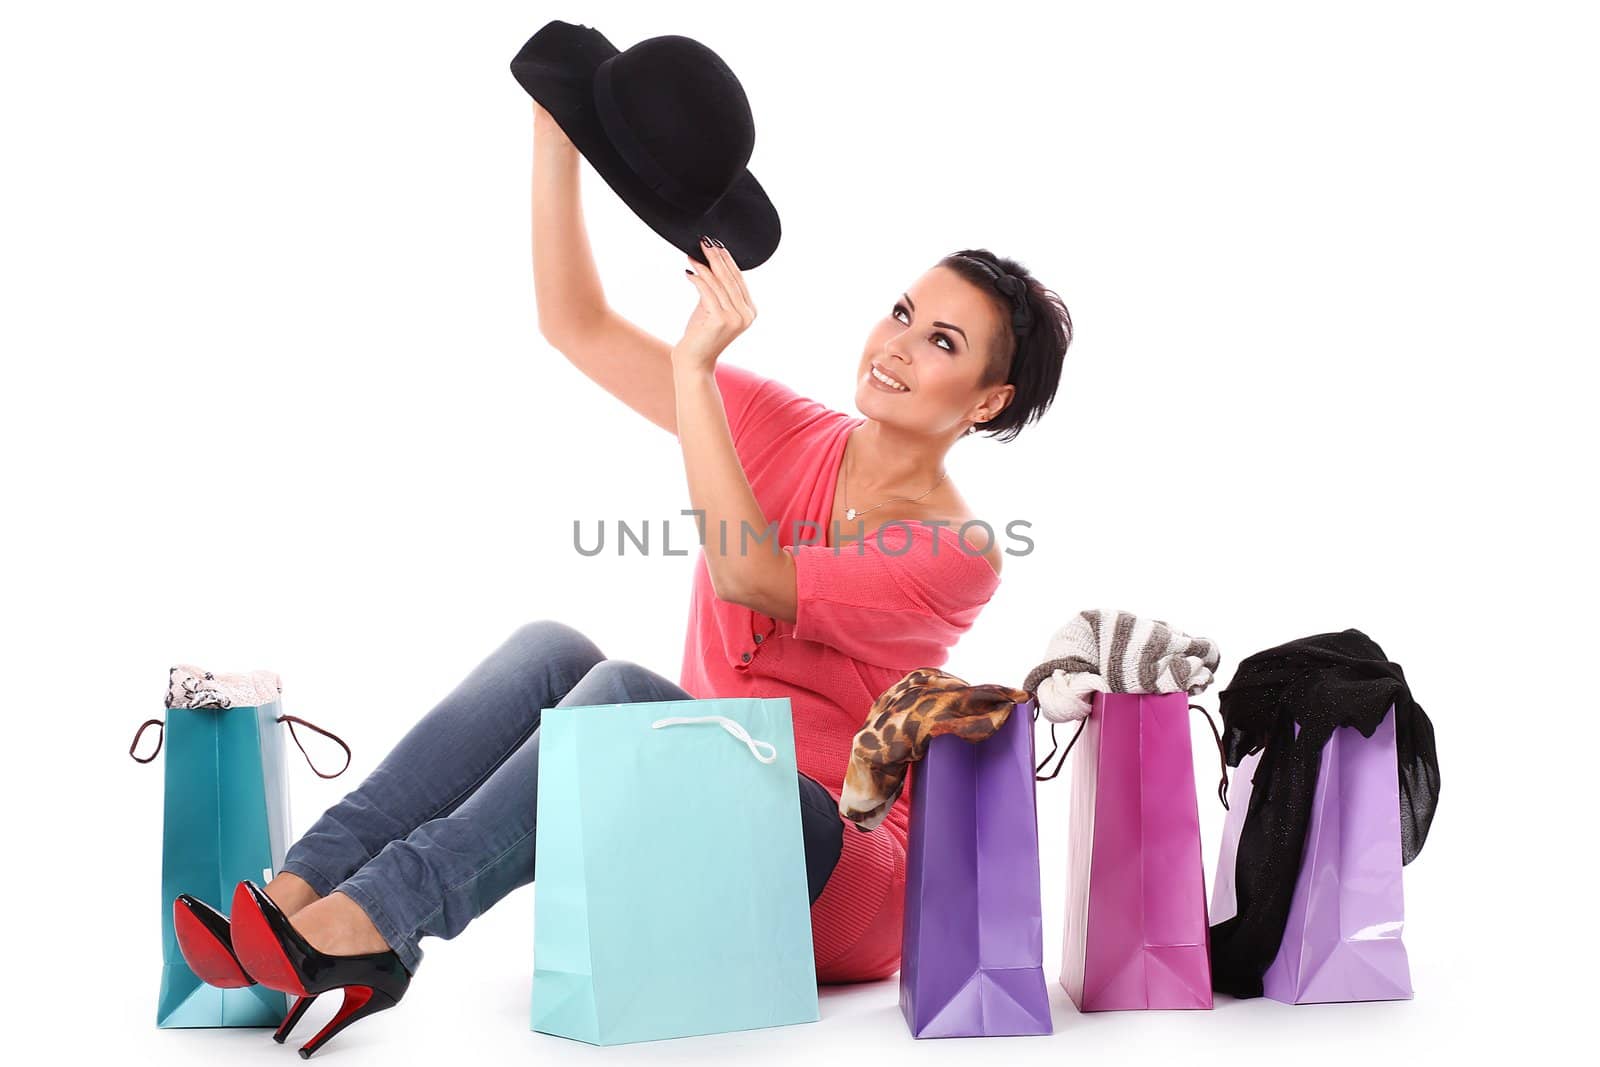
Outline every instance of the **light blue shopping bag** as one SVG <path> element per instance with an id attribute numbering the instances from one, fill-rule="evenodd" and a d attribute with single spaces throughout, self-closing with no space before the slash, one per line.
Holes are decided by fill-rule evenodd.
<path id="1" fill-rule="evenodd" d="M 155 718 L 142 725 L 129 755 L 147 726 L 162 726 L 156 750 L 138 762 L 150 762 L 165 747 L 161 909 L 163 963 L 156 1020 L 159 1028 L 277 1026 L 288 1013 L 287 995 L 260 985 L 223 989 L 206 984 L 189 968 L 176 942 L 172 904 L 180 893 L 189 892 L 226 914 L 237 882 L 249 878 L 264 884 L 280 869 L 289 842 L 290 810 L 281 721 L 298 722 L 322 733 L 327 732 L 294 716 L 282 716 L 280 700 L 263 705 L 225 708 L 168 708 L 165 721 Z"/>
<path id="2" fill-rule="evenodd" d="M 543 708 L 540 730 L 535 871 L 535 965 L 531 1001 L 531 1029 L 602 1045 L 814 1022 L 819 1013 L 790 703 L 787 698 L 738 698 Z"/>

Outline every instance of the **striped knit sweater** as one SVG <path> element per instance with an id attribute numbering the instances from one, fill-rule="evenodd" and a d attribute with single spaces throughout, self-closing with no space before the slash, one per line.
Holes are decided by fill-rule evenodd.
<path id="1" fill-rule="evenodd" d="M 1177 631 L 1164 621 L 1112 609 L 1090 609 L 1079 612 L 1051 638 L 1045 660 L 1028 673 L 1021 688 L 1036 693 L 1038 709 L 1049 722 L 1079 721 L 1089 716 L 1094 692 L 1198 694 L 1210 685 L 1219 662 L 1219 652 L 1214 642 Z"/>
<path id="2" fill-rule="evenodd" d="M 765 518 L 779 523 L 778 542 L 795 557 L 798 602 L 795 622 L 781 621 L 714 596 L 703 551 L 696 560 L 680 684 L 692 697 L 789 697 L 792 706 L 798 769 L 824 785 L 839 800 L 854 738 L 876 697 L 917 667 L 939 667 L 998 587 L 999 577 L 984 556 L 963 548 L 954 529 L 913 523 L 895 526 L 836 551 L 816 535 L 828 527 L 848 432 L 864 422 L 801 396 L 780 383 L 724 362 L 715 370 L 736 451 Z M 833 983 L 888 978 L 899 966 L 911 788 L 905 789 L 876 832 L 846 828 L 843 855 L 811 912 L 818 982 Z M 798 519 L 817 523 L 797 530 Z"/>

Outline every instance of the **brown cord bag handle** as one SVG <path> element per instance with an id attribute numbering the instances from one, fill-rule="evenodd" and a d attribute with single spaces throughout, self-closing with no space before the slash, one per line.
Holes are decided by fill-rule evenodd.
<path id="1" fill-rule="evenodd" d="M 326 779 L 337 777 L 347 769 L 351 761 L 351 751 L 348 745 L 336 735 L 300 717 L 285 714 L 277 717 L 276 722 L 288 722 L 291 735 L 302 752 L 311 768 L 318 776 Z M 344 749 L 346 761 L 339 771 L 332 774 L 323 774 L 315 765 L 294 730 L 296 722 L 332 739 Z"/>
<path id="2" fill-rule="evenodd" d="M 352 753 L 349 746 L 338 736 L 298 716 L 284 714 L 277 717 L 275 722 L 288 722 L 291 736 L 304 755 L 309 766 L 320 777 L 327 779 L 337 777 L 349 768 Z M 346 757 L 345 764 L 336 772 L 326 775 L 317 768 L 295 731 L 297 723 L 305 726 L 332 739 L 344 750 Z M 138 763 L 149 763 L 158 755 L 164 741 L 164 719 L 149 719 L 139 726 L 128 753 Z M 153 724 L 161 728 L 156 747 L 148 757 L 140 758 L 135 751 L 145 730 Z"/>
<path id="3" fill-rule="evenodd" d="M 160 719 L 150 719 L 143 723 L 139 728 L 130 746 L 129 753 L 136 762 L 145 763 L 151 762 L 159 752 L 164 741 L 164 721 Z M 156 725 L 161 728 L 156 747 L 147 758 L 138 757 L 135 752 L 143 733 L 151 725 Z"/>

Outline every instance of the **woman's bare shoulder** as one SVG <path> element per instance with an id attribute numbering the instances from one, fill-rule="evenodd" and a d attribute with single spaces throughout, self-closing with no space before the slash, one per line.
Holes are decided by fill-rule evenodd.
<path id="1" fill-rule="evenodd" d="M 963 536 L 968 546 L 975 552 L 981 552 L 998 577 L 1001 572 L 1003 554 L 997 537 L 983 525 L 975 523 L 967 528 Z M 953 528 L 959 532 L 964 524 L 971 521 L 976 517 L 968 516 L 954 523 Z"/>
<path id="2" fill-rule="evenodd" d="M 970 509 L 952 484 L 949 495 L 939 510 L 938 521 L 948 526 L 951 531 L 962 537 L 969 550 L 975 554 L 982 554 L 997 575 L 1001 573 L 1003 554 L 997 534 L 993 531 L 992 526 L 981 521 Z"/>

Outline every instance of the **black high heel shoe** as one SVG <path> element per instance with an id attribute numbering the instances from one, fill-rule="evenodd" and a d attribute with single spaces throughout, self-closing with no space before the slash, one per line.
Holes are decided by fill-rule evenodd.
<path id="1" fill-rule="evenodd" d="M 193 895 L 184 893 L 174 900 L 174 925 L 180 951 L 194 973 L 210 985 L 222 988 L 246 987 L 258 984 L 244 969 L 232 946 L 229 919 Z M 297 997 L 292 1009 L 273 1034 L 273 1040 L 281 1044 L 317 996 Z"/>
<path id="2" fill-rule="evenodd" d="M 394 1006 L 403 997 L 412 976 L 393 950 L 348 956 L 325 954 L 309 944 L 266 893 L 249 879 L 237 883 L 230 920 L 233 947 L 244 970 L 259 984 L 300 997 L 278 1032 L 285 1035 L 317 995 L 337 987 L 344 990 L 344 1000 L 338 1012 L 315 1036 L 298 1050 L 301 1058 L 308 1058 L 353 1021 Z"/>
<path id="3" fill-rule="evenodd" d="M 192 894 L 181 892 L 173 902 L 174 931 L 178 947 L 191 971 L 207 984 L 221 988 L 240 988 L 255 984 L 254 980 L 245 972 L 231 944 L 230 924 L 228 918 Z"/>

